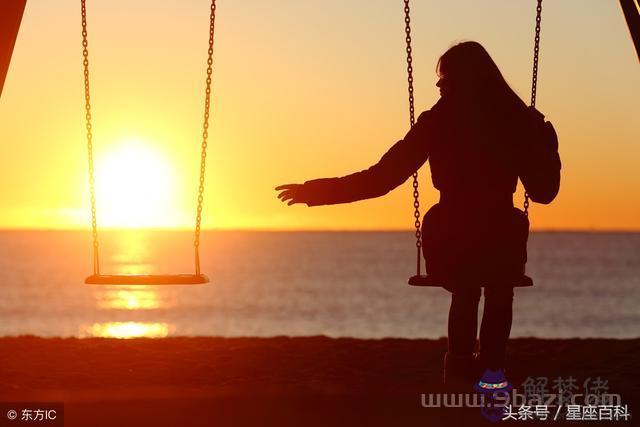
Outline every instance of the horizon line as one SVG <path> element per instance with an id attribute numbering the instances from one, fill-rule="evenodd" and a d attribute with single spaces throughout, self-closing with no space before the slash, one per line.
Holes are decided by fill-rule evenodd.
<path id="1" fill-rule="evenodd" d="M 351 228 L 274 228 L 270 227 L 258 228 L 241 227 L 229 228 L 203 228 L 202 232 L 296 232 L 359 233 L 375 232 L 388 233 L 397 233 L 399 232 L 414 233 L 416 229 L 402 228 L 365 228 L 361 229 Z M 530 233 L 640 233 L 640 228 L 636 229 L 614 228 L 536 228 L 530 230 Z M 156 231 L 173 232 L 196 232 L 193 229 L 180 227 L 140 227 L 138 228 L 126 227 L 119 228 L 115 227 L 105 227 L 98 229 L 99 233 L 103 231 L 110 232 Z M 0 232 L 90 232 L 91 228 L 74 228 L 4 227 L 0 227 Z"/>

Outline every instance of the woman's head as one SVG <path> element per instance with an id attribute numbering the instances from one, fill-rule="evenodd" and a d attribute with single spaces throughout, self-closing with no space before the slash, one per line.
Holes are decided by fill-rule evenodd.
<path id="1" fill-rule="evenodd" d="M 440 79 L 437 84 L 443 97 L 448 97 L 487 102 L 507 103 L 516 106 L 524 107 L 525 105 L 522 101 L 508 85 L 495 62 L 480 43 L 472 41 L 467 41 L 455 45 L 446 51 L 440 58 L 437 65 L 437 73 Z"/>

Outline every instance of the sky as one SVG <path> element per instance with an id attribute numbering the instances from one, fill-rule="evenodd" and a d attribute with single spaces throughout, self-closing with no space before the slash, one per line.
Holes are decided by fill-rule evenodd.
<path id="1" fill-rule="evenodd" d="M 410 182 L 382 198 L 344 205 L 309 208 L 303 205 L 287 207 L 276 199 L 275 185 L 349 173 L 369 167 L 409 129 L 405 67 L 403 2 L 398 0 L 282 0 L 271 2 L 252 0 L 218 0 L 214 57 L 212 114 L 203 221 L 203 228 L 371 230 L 412 228 L 413 220 Z M 208 0 L 87 0 L 99 226 L 191 228 L 194 223 L 202 125 L 209 5 Z M 530 216 L 533 230 L 640 230 L 640 193 L 638 104 L 640 99 L 639 63 L 617 0 L 546 0 L 544 4 L 537 107 L 552 121 L 558 133 L 563 164 L 561 192 L 551 205 L 533 205 Z M 89 216 L 79 0 L 28 0 L 0 104 L 0 228 L 72 229 L 88 227 Z M 513 88 L 529 102 L 535 10 L 535 0 L 412 1 L 414 73 L 417 110 L 426 110 L 438 100 L 435 67 L 439 55 L 457 41 L 476 40 L 486 47 Z M 423 211 L 438 199 L 426 164 L 419 172 Z M 522 205 L 521 188 L 515 196 L 516 205 Z"/>

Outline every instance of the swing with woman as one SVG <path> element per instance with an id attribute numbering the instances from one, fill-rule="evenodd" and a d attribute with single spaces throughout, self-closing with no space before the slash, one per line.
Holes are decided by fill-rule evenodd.
<path id="1" fill-rule="evenodd" d="M 506 348 L 511 328 L 514 287 L 531 286 L 533 281 L 523 274 L 527 258 L 526 245 L 529 229 L 528 210 L 530 200 L 548 205 L 559 191 L 561 164 L 557 149 L 557 138 L 553 128 L 535 108 L 542 0 L 538 1 L 531 105 L 527 106 L 509 86 L 492 58 L 478 42 L 469 41 L 460 43 L 447 50 L 439 59 L 437 69 L 440 98 L 432 108 L 422 113 L 414 125 L 413 86 L 409 6 L 405 0 L 407 56 L 411 128 L 404 138 L 393 145 L 376 164 L 365 170 L 341 177 L 314 179 L 301 184 L 287 184 L 276 187 L 280 199 L 289 205 L 303 203 L 312 206 L 346 203 L 383 196 L 413 176 L 415 220 L 418 253 L 417 272 L 408 283 L 418 286 L 441 286 L 452 293 L 448 324 L 448 348 L 445 358 L 445 383 L 453 385 L 473 384 L 481 390 L 505 390 L 510 387 L 504 372 Z M 430 208 L 420 224 L 417 171 L 428 160 L 433 184 L 440 193 L 440 201 Z M 514 207 L 513 196 L 519 179 L 523 182 L 526 193 L 524 211 Z M 484 287 L 484 313 L 480 329 L 479 352 L 475 353 L 477 330 L 477 313 L 482 287 Z M 419 274 L 422 257 L 425 263 L 427 276 Z"/>

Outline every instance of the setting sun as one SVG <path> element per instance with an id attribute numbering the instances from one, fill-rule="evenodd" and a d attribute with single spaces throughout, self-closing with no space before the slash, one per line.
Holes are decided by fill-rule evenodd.
<path id="1" fill-rule="evenodd" d="M 98 224 L 102 227 L 122 228 L 147 227 L 171 227 L 176 225 L 178 220 L 178 211 L 175 206 L 177 197 L 176 188 L 177 175 L 169 160 L 163 154 L 151 145 L 135 139 L 126 139 L 111 148 L 102 155 L 98 154 L 96 160 L 96 200 L 98 212 Z"/>

